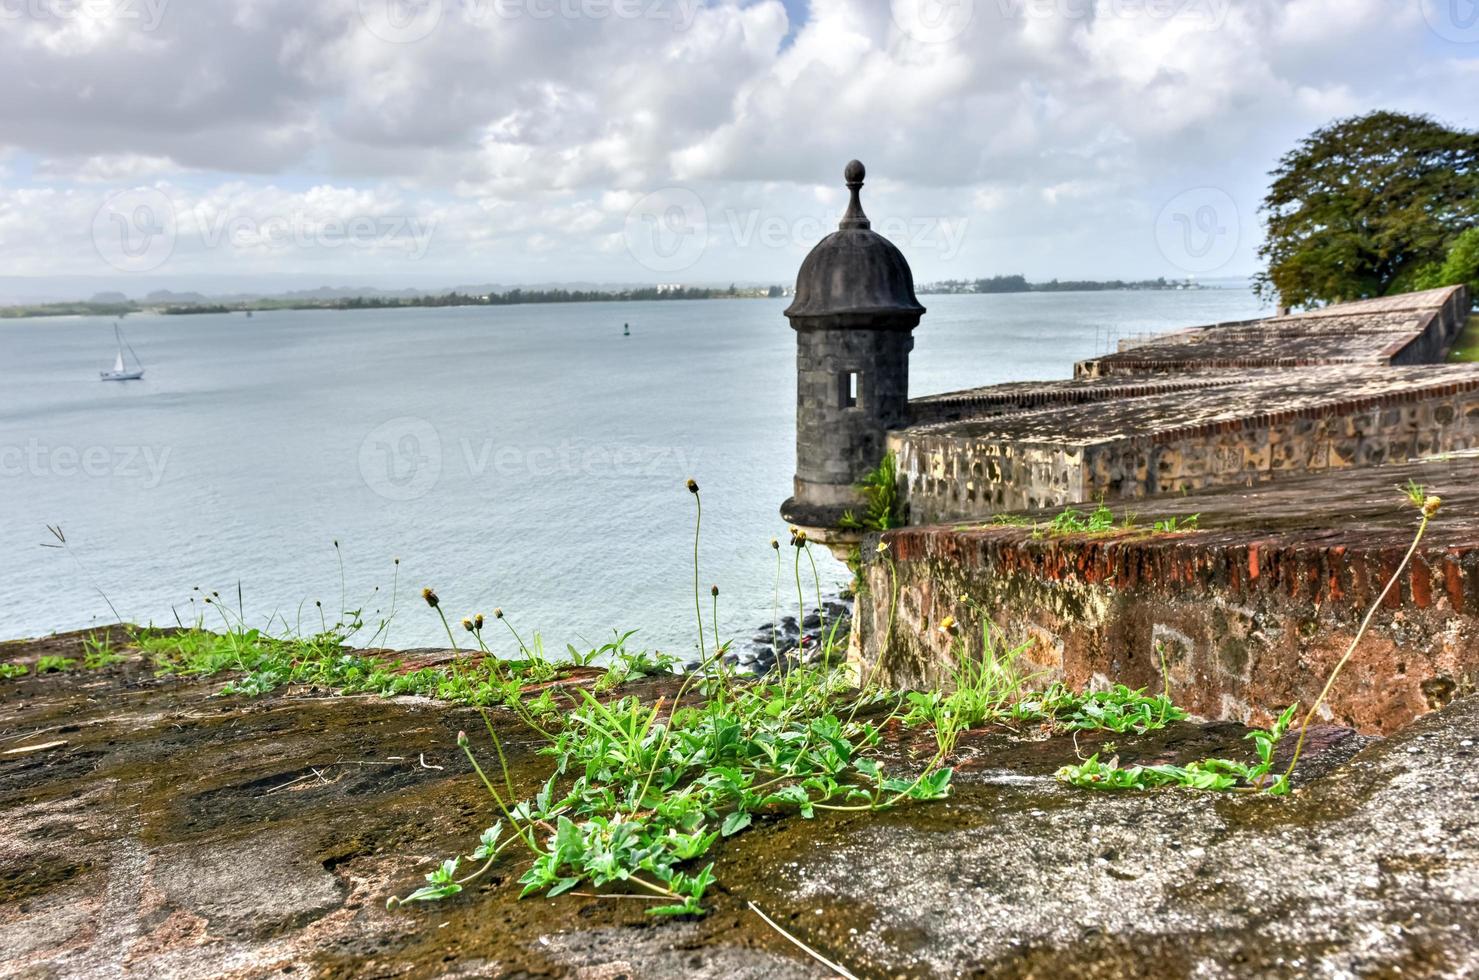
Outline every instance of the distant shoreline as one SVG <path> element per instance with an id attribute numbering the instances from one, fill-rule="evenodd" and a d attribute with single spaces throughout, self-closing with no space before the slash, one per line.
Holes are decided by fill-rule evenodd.
<path id="1" fill-rule="evenodd" d="M 922 295 L 979 294 L 1000 294 L 1048 292 L 1153 291 L 1194 291 L 1227 288 L 1202 284 L 1192 279 L 1168 280 L 1163 277 L 1146 280 L 1059 280 L 1055 278 L 1046 282 L 1030 282 L 1021 275 L 1006 275 L 970 280 L 949 280 L 921 285 L 917 291 Z"/>
<path id="2" fill-rule="evenodd" d="M 673 286 L 608 292 L 575 290 L 511 290 L 502 293 L 468 294 L 456 292 L 408 297 L 360 296 L 328 299 L 266 298 L 237 301 L 210 301 L 76 302 L 0 307 L 0 319 L 70 316 L 104 316 L 123 317 L 133 313 L 153 313 L 163 315 L 211 315 L 288 310 L 330 310 L 397 309 L 609 302 L 782 298 L 787 291 L 781 286 L 716 289 Z"/>
<path id="3" fill-rule="evenodd" d="M 141 313 L 164 315 L 216 315 L 279 311 L 444 308 L 448 307 L 537 305 L 581 303 L 784 298 L 790 295 L 790 288 L 778 286 L 717 289 L 673 286 L 607 292 L 591 290 L 511 290 L 502 293 L 472 294 L 456 292 L 409 297 L 363 296 L 314 299 L 296 298 L 265 298 L 236 301 L 178 301 L 70 302 L 0 306 L 0 319 L 88 316 L 121 317 Z M 918 295 L 990 295 L 1024 293 L 1217 290 L 1230 287 L 1163 280 L 1084 280 L 1029 283 L 1019 277 L 997 277 L 988 280 L 952 281 L 923 284 L 917 289 Z"/>

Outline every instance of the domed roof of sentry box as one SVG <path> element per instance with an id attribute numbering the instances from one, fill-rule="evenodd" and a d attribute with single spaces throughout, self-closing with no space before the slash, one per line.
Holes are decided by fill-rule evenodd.
<path id="1" fill-rule="evenodd" d="M 820 240 L 804 260 L 798 274 L 793 303 L 784 311 L 793 326 L 852 327 L 867 329 L 908 329 L 914 327 L 925 310 L 915 296 L 912 273 L 901 251 L 885 237 L 871 230 L 871 224 L 861 208 L 860 192 L 866 172 L 863 164 L 855 160 L 848 163 L 843 174 L 852 197 L 837 231 Z"/>

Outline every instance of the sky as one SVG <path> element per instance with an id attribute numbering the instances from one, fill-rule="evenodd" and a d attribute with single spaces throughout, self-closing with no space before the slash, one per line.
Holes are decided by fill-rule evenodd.
<path id="1" fill-rule="evenodd" d="M 459 284 L 791 282 L 806 251 L 835 225 L 846 202 L 841 170 L 854 157 L 869 169 L 862 201 L 875 226 L 903 249 L 920 281 L 1019 273 L 1035 278 L 1241 277 L 1256 271 L 1265 174 L 1299 138 L 1331 120 L 1380 108 L 1432 114 L 1452 126 L 1479 129 L 1479 0 L 312 0 L 0 0 L 0 294 L 40 298 L 81 291 L 337 285 L 434 288 Z"/>

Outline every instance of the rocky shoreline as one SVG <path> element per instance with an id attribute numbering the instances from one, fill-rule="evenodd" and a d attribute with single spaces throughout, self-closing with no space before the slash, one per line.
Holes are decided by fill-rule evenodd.
<path id="1" fill-rule="evenodd" d="M 757 627 L 748 641 L 734 641 L 721 659 L 729 668 L 762 677 L 779 667 L 782 671 L 798 663 L 820 663 L 825 638 L 834 634 L 837 645 L 845 646 L 852 627 L 852 605 L 850 597 L 836 596 L 823 599 L 821 609 L 811 606 L 800 621 L 795 615 L 786 615 L 773 622 L 767 622 Z M 686 673 L 698 669 L 702 661 L 691 659 L 683 665 Z"/>

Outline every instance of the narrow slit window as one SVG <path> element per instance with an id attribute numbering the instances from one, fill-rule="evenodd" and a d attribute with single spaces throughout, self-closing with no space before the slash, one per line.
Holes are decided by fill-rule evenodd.
<path id="1" fill-rule="evenodd" d="M 861 379 L 860 372 L 850 371 L 842 374 L 840 389 L 842 407 L 847 408 L 857 407 L 860 401 Z"/>

